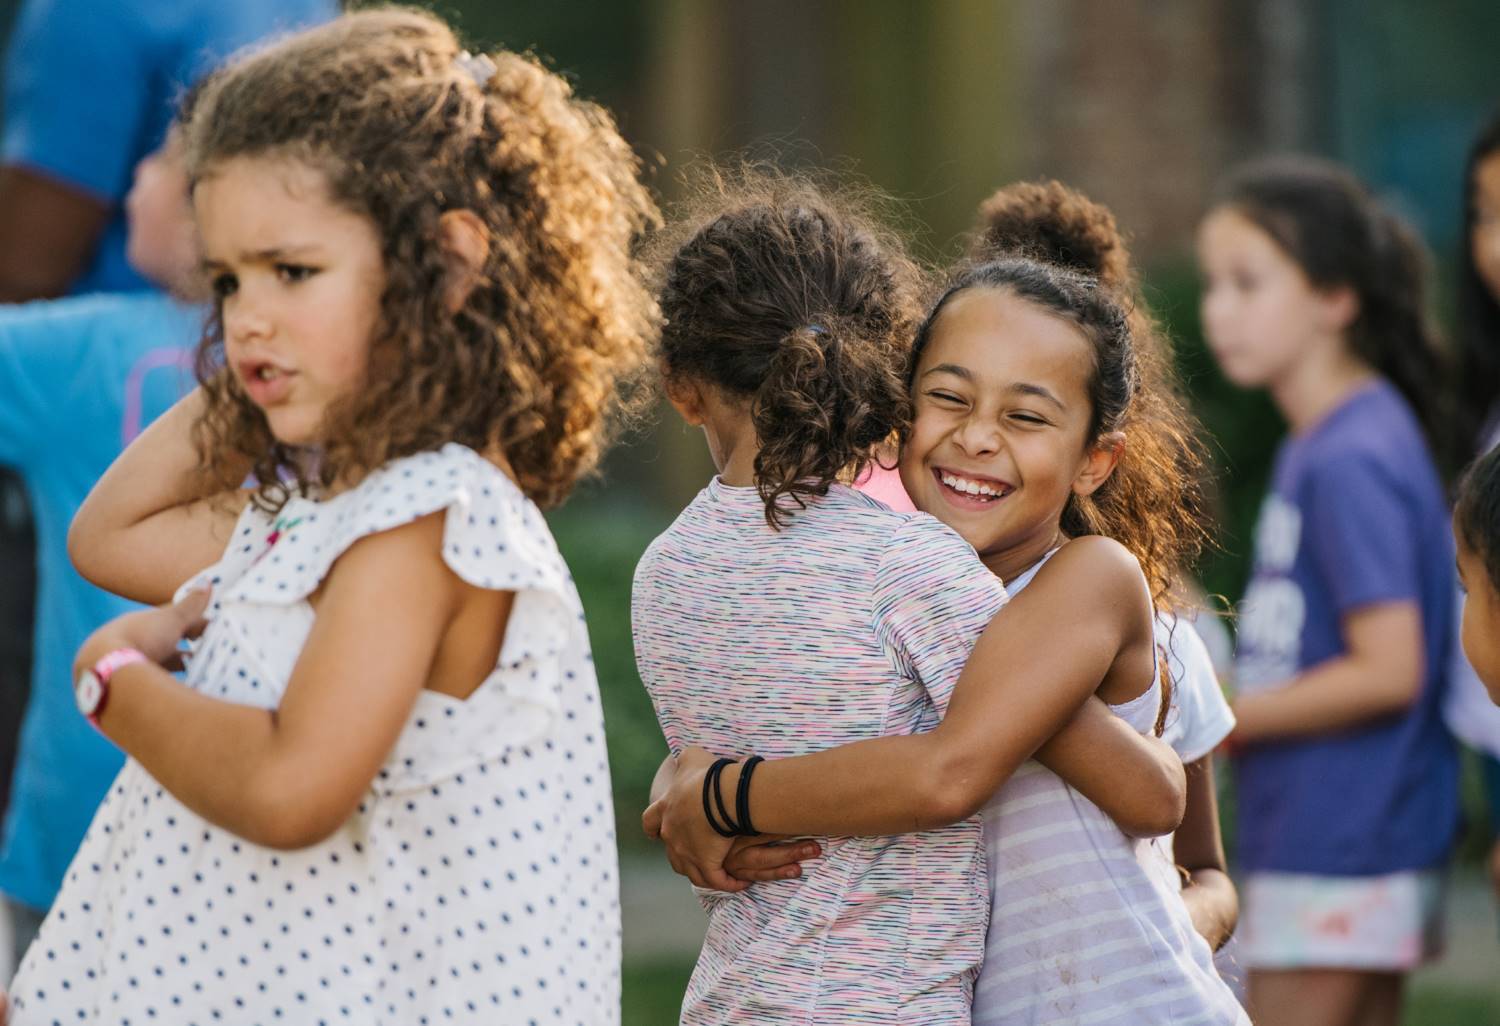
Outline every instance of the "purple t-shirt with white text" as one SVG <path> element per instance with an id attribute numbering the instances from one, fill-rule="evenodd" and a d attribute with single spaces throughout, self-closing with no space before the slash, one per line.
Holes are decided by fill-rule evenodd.
<path id="1" fill-rule="evenodd" d="M 1412 601 L 1421 609 L 1426 671 L 1419 700 L 1408 710 L 1351 728 L 1253 746 L 1237 760 L 1240 863 L 1247 870 L 1360 876 L 1438 866 L 1449 856 L 1458 819 L 1457 755 L 1440 715 L 1452 633 L 1454 556 L 1444 493 L 1414 413 L 1396 390 L 1383 381 L 1361 389 L 1306 433 L 1286 439 L 1277 456 L 1272 484 L 1256 528 L 1253 577 L 1241 608 L 1236 673 L 1241 694 L 1283 685 L 1301 671 L 1346 653 L 1340 618 L 1369 605 Z"/>

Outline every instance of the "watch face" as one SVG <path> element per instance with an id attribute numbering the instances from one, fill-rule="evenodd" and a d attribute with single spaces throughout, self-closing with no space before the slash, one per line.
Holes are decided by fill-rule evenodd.
<path id="1" fill-rule="evenodd" d="M 85 669 L 80 675 L 75 684 L 75 696 L 79 710 L 84 716 L 91 716 L 96 711 L 103 696 L 104 690 L 98 679 L 92 670 Z"/>

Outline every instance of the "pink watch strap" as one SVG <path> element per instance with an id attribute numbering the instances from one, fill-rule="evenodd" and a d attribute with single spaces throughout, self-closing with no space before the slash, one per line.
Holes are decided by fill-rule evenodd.
<path id="1" fill-rule="evenodd" d="M 128 665 L 150 661 L 146 655 L 137 649 L 131 648 L 120 648 L 108 652 L 93 664 L 91 671 L 102 690 L 102 695 L 94 710 L 87 718 L 97 728 L 99 724 L 99 718 L 108 702 L 111 679 L 118 670 Z"/>

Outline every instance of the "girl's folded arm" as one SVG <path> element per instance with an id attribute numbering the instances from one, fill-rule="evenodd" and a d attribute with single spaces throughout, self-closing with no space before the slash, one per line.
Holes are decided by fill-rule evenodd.
<path id="1" fill-rule="evenodd" d="M 1117 716 L 1096 696 L 1087 700 L 1067 726 L 1037 751 L 1036 758 L 1106 812 L 1129 835 L 1145 837 L 1169 833 L 1184 822 L 1183 810 L 1187 795 L 1184 767 L 1176 752 L 1159 739 L 1143 737 Z M 819 852 L 815 845 L 785 845 L 778 841 L 737 842 L 724 866 L 736 879 L 748 882 L 791 878 L 797 873 L 786 869 Z M 1233 929 L 1238 905 L 1224 909 L 1221 884 L 1228 884 L 1230 902 L 1234 902 L 1234 889 L 1223 872 L 1222 850 L 1216 864 L 1223 881 L 1211 877 L 1211 866 L 1194 873 L 1206 920 L 1228 923 L 1222 937 Z M 667 793 L 676 769 L 675 759 L 667 757 L 653 782 L 651 798 L 653 804 Z M 642 818 L 649 836 L 657 836 L 655 809 Z M 1217 814 L 1214 810 L 1212 826 L 1217 840 Z"/>
<path id="2" fill-rule="evenodd" d="M 1137 562 L 1121 545 L 1103 538 L 1085 537 L 1063 547 L 984 630 L 958 680 L 944 720 L 930 733 L 867 740 L 809 755 L 766 762 L 757 769 L 749 792 L 752 821 L 759 830 L 782 834 L 888 835 L 936 828 L 975 814 L 1010 776 L 1071 718 L 1100 685 L 1137 628 L 1144 630 L 1149 653 L 1150 615 Z M 723 791 L 732 796 L 739 768 L 729 766 L 720 778 Z M 702 773 L 683 774 L 678 786 L 683 792 L 701 785 Z"/>
<path id="3" fill-rule="evenodd" d="M 1036 759 L 1104 811 L 1127 835 L 1152 838 L 1174 832 L 1182 822 L 1187 798 L 1187 777 L 1181 759 L 1169 745 L 1157 738 L 1144 736 L 1109 710 L 1103 701 L 1095 697 L 1086 702 L 1067 725 L 1037 751 Z"/>
<path id="4" fill-rule="evenodd" d="M 72 522 L 68 536 L 68 554 L 81 575 L 106 590 L 149 605 L 167 602 L 184 582 L 221 557 L 245 500 L 245 493 L 234 490 L 212 493 L 200 475 L 201 461 L 191 434 L 204 406 L 202 392 L 195 390 L 160 417 L 129 445 L 94 486 Z M 250 469 L 248 461 L 238 460 L 245 465 L 235 468 L 241 481 Z M 234 460 L 229 453 L 217 459 Z"/>
<path id="5" fill-rule="evenodd" d="M 204 818 L 255 843 L 282 850 L 303 847 L 328 837 L 355 811 L 404 726 L 466 587 L 439 558 L 444 515 L 440 512 L 398 528 L 358 540 L 342 555 L 324 580 L 315 620 L 278 709 L 261 709 L 214 699 L 184 686 L 155 664 L 134 664 L 118 670 L 100 727 L 180 801 Z M 105 632 L 86 643 L 78 661 L 84 665 L 118 643 Z"/>

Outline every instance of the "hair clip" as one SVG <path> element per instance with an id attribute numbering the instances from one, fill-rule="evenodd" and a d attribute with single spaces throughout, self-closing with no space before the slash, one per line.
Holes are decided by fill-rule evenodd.
<path id="1" fill-rule="evenodd" d="M 494 61 L 488 56 L 484 54 L 475 55 L 466 50 L 461 52 L 456 56 L 454 61 L 457 66 L 467 73 L 482 89 L 497 72 L 498 68 Z"/>

